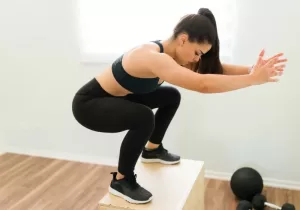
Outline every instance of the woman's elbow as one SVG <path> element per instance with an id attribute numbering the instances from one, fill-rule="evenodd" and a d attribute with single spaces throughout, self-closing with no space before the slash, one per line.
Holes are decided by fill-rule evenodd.
<path id="1" fill-rule="evenodd" d="M 198 87 L 197 92 L 204 94 L 211 94 L 218 93 L 222 92 L 220 88 L 214 84 L 211 83 L 207 81 L 208 82 L 202 81 Z"/>
<path id="2" fill-rule="evenodd" d="M 204 94 L 208 94 L 213 93 L 209 90 L 211 89 L 206 85 L 201 85 L 198 89 L 197 91 L 200 93 Z"/>
<path id="3" fill-rule="evenodd" d="M 200 78 L 202 79 L 200 81 L 198 80 L 195 85 L 194 87 L 196 87 L 196 91 L 203 94 L 207 94 L 210 93 L 210 89 L 208 84 L 205 79 Z"/>

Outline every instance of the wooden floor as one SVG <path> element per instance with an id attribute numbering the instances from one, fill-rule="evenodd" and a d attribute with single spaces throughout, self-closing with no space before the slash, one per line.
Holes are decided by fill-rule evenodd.
<path id="1" fill-rule="evenodd" d="M 106 192 L 111 178 L 110 172 L 116 169 L 114 167 L 52 159 L 7 153 L 0 157 L 0 210 L 97 210 L 97 205 L 99 201 Z M 205 201 L 207 210 L 234 210 L 236 207 L 236 202 L 230 190 L 229 183 L 225 181 L 206 179 L 206 190 Z M 265 188 L 264 193 L 270 202 L 281 205 L 285 202 L 292 202 L 300 210 L 300 192 L 281 189 Z"/>

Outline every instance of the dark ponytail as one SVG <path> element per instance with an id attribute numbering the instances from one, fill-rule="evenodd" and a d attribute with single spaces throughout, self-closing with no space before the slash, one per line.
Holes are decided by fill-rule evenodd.
<path id="1" fill-rule="evenodd" d="M 201 59 L 200 59 L 198 67 L 195 70 L 200 73 L 205 74 L 223 74 L 223 70 L 219 55 L 220 47 L 218 34 L 217 30 L 217 26 L 215 18 L 213 14 L 209 9 L 205 8 L 201 8 L 198 10 L 198 14 L 207 17 L 211 22 L 214 26 L 216 31 L 216 35 L 214 43 L 212 44 L 212 48 L 206 54 L 202 55 Z"/>

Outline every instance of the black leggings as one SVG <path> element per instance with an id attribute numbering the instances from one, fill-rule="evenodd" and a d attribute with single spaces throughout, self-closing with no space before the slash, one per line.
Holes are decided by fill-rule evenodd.
<path id="1" fill-rule="evenodd" d="M 172 87 L 162 86 L 150 93 L 138 95 L 139 94 L 131 94 L 120 97 L 111 95 L 104 90 L 102 88 L 95 78 L 83 86 L 76 94 L 73 100 L 72 108 L 75 119 L 83 126 L 94 131 L 112 133 L 128 130 L 121 144 L 119 159 L 118 170 L 122 175 L 132 175 L 137 161 L 144 147 L 148 140 L 155 144 L 160 144 L 162 141 L 167 129 L 175 114 L 180 104 L 181 96 L 178 90 Z M 151 109 L 158 108 L 155 115 Z"/>

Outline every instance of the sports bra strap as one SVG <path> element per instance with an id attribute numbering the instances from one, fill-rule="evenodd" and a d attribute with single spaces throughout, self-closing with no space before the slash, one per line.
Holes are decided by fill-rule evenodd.
<path id="1" fill-rule="evenodd" d="M 163 45 L 161 44 L 160 40 L 152 41 L 155 43 L 158 45 L 159 45 L 160 49 L 160 53 L 163 53 L 164 51 Z"/>

